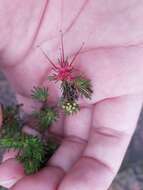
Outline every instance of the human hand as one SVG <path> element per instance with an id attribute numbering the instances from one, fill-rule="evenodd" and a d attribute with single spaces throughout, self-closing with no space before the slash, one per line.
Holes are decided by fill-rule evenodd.
<path id="1" fill-rule="evenodd" d="M 105 3 L 103 7 L 96 2 L 90 2 L 83 5 L 83 1 L 79 0 L 76 5 L 67 4 L 65 0 L 63 5 L 65 13 L 72 6 L 73 10 L 68 13 L 70 17 L 64 17 L 62 28 L 64 35 L 65 52 L 67 56 L 72 56 L 81 45 L 82 41 L 85 41 L 85 47 L 75 62 L 76 67 L 80 69 L 92 81 L 94 93 L 91 101 L 80 100 L 80 104 L 82 108 L 80 112 L 76 115 L 61 119 L 51 130 L 57 134 L 63 136 L 63 141 L 61 146 L 49 162 L 45 168 L 35 175 L 27 177 L 24 176 L 22 166 L 13 159 L 15 154 L 7 155 L 3 163 L 0 167 L 0 184 L 10 187 L 13 185 L 12 190 L 32 189 L 65 190 L 74 190 L 78 189 L 86 190 L 90 189 L 107 190 L 118 170 L 135 128 L 142 104 L 143 78 L 143 68 L 142 64 L 143 56 L 143 52 L 141 44 L 142 40 L 139 33 L 138 25 L 134 26 L 134 31 L 132 31 L 133 24 L 129 24 L 124 28 L 118 24 L 122 15 L 118 15 L 125 5 L 130 9 L 124 10 L 122 16 L 124 18 L 128 11 L 134 15 L 140 11 L 136 10 L 140 5 L 133 10 L 128 1 L 124 4 L 115 5 L 112 0 L 110 5 L 114 5 L 113 10 L 117 9 L 116 13 L 108 10 Z M 31 32 L 31 38 L 24 33 L 27 26 L 20 24 L 18 28 L 23 38 L 20 45 L 17 33 L 13 36 L 11 42 L 8 41 L 9 47 L 5 48 L 1 55 L 2 59 L 1 66 L 16 92 L 17 98 L 20 103 L 24 103 L 24 107 L 25 111 L 29 112 L 36 106 L 30 97 L 31 90 L 34 86 L 43 85 L 49 87 L 51 94 L 50 100 L 55 102 L 60 95 L 58 85 L 47 81 L 47 77 L 50 72 L 50 65 L 37 46 L 40 45 L 55 62 L 58 48 L 58 37 L 60 28 L 58 28 L 58 21 L 59 17 L 55 14 L 60 14 L 58 0 L 56 5 L 51 2 L 43 19 L 38 35 L 34 37 L 35 26 L 32 21 L 28 27 Z M 104 18 L 99 23 L 99 15 L 103 13 L 109 16 Z M 32 4 L 31 0 L 32 11 L 37 10 L 37 5 Z M 55 18 L 54 23 L 48 20 L 51 15 Z M 37 12 L 41 10 L 44 3 L 39 3 L 40 7 Z M 118 30 L 124 29 L 124 37 Z M 76 14 L 80 8 L 82 7 L 81 14 Z M 24 2 L 26 11 L 29 4 Z M 77 20 L 73 19 L 73 15 L 77 15 Z M 26 19 L 24 14 L 22 18 Z M 12 16 L 8 19 L 15 18 Z M 34 19 L 38 20 L 38 16 Z M 21 48 L 17 48 L 18 44 Z M 74 41 L 72 40 L 77 37 Z"/>

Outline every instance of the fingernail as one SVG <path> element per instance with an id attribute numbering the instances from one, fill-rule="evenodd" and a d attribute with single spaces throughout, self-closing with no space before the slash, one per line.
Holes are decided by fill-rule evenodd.
<path id="1" fill-rule="evenodd" d="M 3 180 L 1 181 L 0 179 L 0 185 L 6 188 L 9 188 L 13 186 L 18 180 L 19 179 L 14 178 L 12 179 L 7 180 Z"/>
<path id="2" fill-rule="evenodd" d="M 15 158 L 17 156 L 18 152 L 17 150 L 13 149 L 10 150 L 5 152 L 3 156 L 2 163 L 8 160 L 9 159 Z"/>
<path id="3" fill-rule="evenodd" d="M 30 135 L 39 137 L 40 139 L 41 137 L 41 136 L 39 132 L 37 130 L 33 129 L 27 125 L 25 125 L 22 130 L 23 132 Z"/>

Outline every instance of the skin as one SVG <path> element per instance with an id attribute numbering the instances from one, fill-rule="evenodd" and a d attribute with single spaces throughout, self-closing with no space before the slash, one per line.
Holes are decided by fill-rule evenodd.
<path id="1" fill-rule="evenodd" d="M 66 0 L 61 1 L 57 0 L 52 1 L 40 0 L 35 4 L 35 0 L 27 0 L 23 1 L 15 0 L 11 4 L 10 0 L 0 0 L 0 9 L 1 10 L 0 25 L 1 32 L 0 39 L 0 45 L 1 69 L 7 77 L 16 93 L 17 98 L 20 103 L 24 103 L 24 110 L 29 113 L 38 106 L 30 99 L 31 90 L 34 86 L 43 85 L 48 87 L 51 95 L 49 101 L 55 102 L 60 95 L 58 88 L 59 84 L 51 83 L 47 80 L 47 76 L 51 73 L 51 66 L 48 61 L 42 53 L 40 48 L 46 52 L 52 60 L 56 63 L 60 42 L 60 35 L 59 31 L 62 29 L 64 36 L 65 56 L 73 57 L 84 41 L 85 45 L 75 62 L 75 67 L 83 72 L 92 82 L 94 92 L 91 101 L 80 100 L 81 110 L 78 114 L 65 118 L 61 118 L 57 124 L 52 127 L 51 131 L 63 137 L 62 145 L 47 164 L 45 168 L 35 175 L 26 177 L 21 166 L 15 159 L 16 152 L 12 151 L 4 156 L 3 162 L 0 166 L 0 185 L 6 186 L 12 190 L 31 190 L 101 190 L 107 190 L 116 175 L 135 129 L 142 105 L 143 95 L 143 49 L 142 45 L 143 37 L 143 26 L 142 22 L 143 10 L 142 2 L 138 0 L 127 0 L 116 2 L 113 0 L 103 0 L 99 1 L 95 0 L 78 0 L 74 3 Z M 2 123 L 2 114 L 1 112 L 0 122 Z"/>

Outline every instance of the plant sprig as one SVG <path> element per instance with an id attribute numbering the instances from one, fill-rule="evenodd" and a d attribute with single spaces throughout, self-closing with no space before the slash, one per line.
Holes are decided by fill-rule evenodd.
<path id="1" fill-rule="evenodd" d="M 1 129 L 0 130 L 0 137 L 5 136 L 9 137 L 13 137 L 13 138 L 19 134 L 21 130 L 22 124 L 22 120 L 21 120 L 19 112 L 20 110 L 21 105 L 16 105 L 18 106 L 8 106 L 6 107 L 2 106 L 3 116 L 3 124 Z"/>
<path id="2" fill-rule="evenodd" d="M 48 90 L 47 88 L 43 87 L 34 87 L 32 91 L 32 95 L 31 93 L 32 98 L 38 101 L 44 102 L 47 101 L 49 95 Z"/>
<path id="3" fill-rule="evenodd" d="M 43 167 L 47 161 L 53 154 L 57 149 L 59 145 L 55 141 L 47 140 L 45 132 L 58 120 L 59 114 L 57 108 L 60 103 L 60 108 L 64 111 L 65 115 L 71 115 L 76 113 L 80 110 L 80 106 L 78 103 L 79 98 L 84 98 L 91 99 L 93 91 L 92 88 L 91 81 L 82 75 L 83 74 L 78 75 L 75 73 L 75 69 L 74 64 L 75 60 L 82 50 L 84 43 L 70 62 L 68 58 L 65 59 L 63 41 L 63 34 L 61 38 L 62 45 L 61 50 L 61 57 L 58 61 L 60 65 L 57 65 L 43 52 L 52 66 L 52 69 L 54 72 L 50 80 L 54 80 L 56 82 L 60 82 L 60 87 L 62 95 L 59 102 L 56 107 L 49 106 L 48 100 L 49 94 L 48 89 L 44 87 L 35 87 L 32 89 L 31 96 L 36 101 L 40 102 L 41 107 L 37 112 L 37 110 L 32 113 L 31 117 L 37 126 L 35 128 L 40 134 L 41 139 L 37 136 L 33 136 L 23 133 L 22 129 L 24 121 L 21 118 L 19 112 L 20 111 L 19 107 L 8 107 L 3 110 L 4 119 L 3 120 L 3 125 L 0 131 L 0 148 L 10 149 L 13 148 L 18 150 L 17 160 L 23 164 L 25 171 L 27 175 L 35 173 Z"/>
<path id="4" fill-rule="evenodd" d="M 64 111 L 65 114 L 68 115 L 76 113 L 80 110 L 80 107 L 77 102 L 80 97 L 84 97 L 88 99 L 92 99 L 91 98 L 93 92 L 92 88 L 91 81 L 87 79 L 81 75 L 76 77 L 73 80 L 69 81 L 62 81 L 61 86 L 62 95 L 61 102 L 61 107 Z"/>
<path id="5" fill-rule="evenodd" d="M 3 107 L 3 124 L 1 129 L 0 130 L 0 148 L 4 148 L 5 150 L 14 149 L 18 151 L 17 160 L 21 162 L 23 164 L 25 171 L 26 175 L 29 175 L 35 173 L 45 165 L 48 160 L 53 154 L 58 147 L 59 145 L 53 140 L 52 142 L 46 139 L 39 139 L 39 137 L 26 134 L 25 135 L 22 131 L 22 123 L 24 123 L 21 118 L 20 115 L 20 107 L 18 106 L 12 107 L 14 106 L 10 106 L 6 107 Z M 48 106 L 46 102 L 48 97 L 48 90 L 44 88 L 40 87 L 38 87 L 33 89 L 32 94 L 33 92 L 32 98 L 36 99 L 37 101 L 41 101 L 43 104 L 40 110 L 33 113 L 33 116 L 38 120 L 39 124 L 39 128 L 41 132 L 42 133 L 56 121 L 58 117 L 58 113 L 56 109 L 53 107 Z"/>
<path id="6" fill-rule="evenodd" d="M 44 167 L 49 158 L 50 158 L 59 146 L 60 145 L 53 141 L 47 141 L 46 143 L 38 138 L 30 135 L 22 134 L 17 137 L 13 139 L 12 137 L 2 137 L 0 140 L 0 148 L 4 148 L 5 150 L 14 149 L 18 151 L 17 160 L 21 162 L 23 165 L 25 170 L 25 174 L 28 175 L 36 173 L 39 170 L 43 167 Z"/>
<path id="7" fill-rule="evenodd" d="M 33 115 L 37 120 L 39 124 L 39 129 L 43 130 L 41 131 L 45 130 L 44 131 L 50 127 L 53 123 L 57 121 L 58 117 L 58 113 L 56 109 L 53 107 L 47 107 L 43 109 L 42 109 L 39 111 L 33 112 Z"/>
<path id="8" fill-rule="evenodd" d="M 74 79 L 74 83 L 75 87 L 80 95 L 81 97 L 85 97 L 86 98 L 91 99 L 92 94 L 93 92 L 91 82 L 89 79 L 87 79 L 81 75 L 79 76 L 78 76 Z"/>

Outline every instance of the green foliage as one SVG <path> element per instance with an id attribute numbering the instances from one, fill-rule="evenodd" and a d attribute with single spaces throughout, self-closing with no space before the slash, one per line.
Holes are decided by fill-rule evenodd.
<path id="1" fill-rule="evenodd" d="M 3 108 L 3 124 L 0 130 L 0 148 L 9 149 L 13 149 L 18 150 L 17 160 L 21 162 L 24 166 L 25 172 L 28 175 L 32 174 L 36 172 L 43 167 L 56 150 L 58 147 L 60 145 L 51 139 L 45 139 L 44 133 L 46 129 L 47 129 L 57 120 L 59 116 L 57 110 L 53 107 L 49 107 L 47 103 L 48 95 L 48 89 L 41 87 L 35 87 L 32 91 L 32 98 L 43 103 L 40 110 L 33 113 L 32 117 L 36 119 L 38 130 L 41 134 L 44 139 L 40 139 L 37 137 L 22 133 L 22 125 L 24 122 L 20 117 L 19 110 L 20 112 L 20 105 L 14 107 L 10 106 Z M 68 81 L 62 81 L 61 88 L 62 92 L 62 96 L 60 104 L 66 115 L 70 115 L 79 112 L 80 108 L 77 101 L 81 95 L 87 98 L 91 98 L 92 93 L 93 93 L 90 81 L 81 76 L 77 76 L 74 80 Z"/>
<path id="2" fill-rule="evenodd" d="M 3 148 L 8 149 L 12 148 L 19 151 L 18 155 L 17 156 L 17 160 L 19 160 L 23 165 L 25 169 L 25 172 L 27 175 L 32 174 L 39 170 L 41 167 L 43 163 L 44 158 L 46 154 L 45 147 L 44 143 L 36 137 L 35 137 L 28 135 L 24 135 L 24 134 L 14 139 L 11 137 L 4 137 L 0 139 L 0 147 Z"/>
<path id="3" fill-rule="evenodd" d="M 25 172 L 27 175 L 32 174 L 36 172 L 40 169 L 41 169 L 43 164 L 43 160 L 45 160 L 46 152 L 44 143 L 39 139 L 37 137 L 29 136 L 25 136 L 22 141 L 23 146 L 21 152 L 20 150 L 20 154 L 17 157 L 18 160 L 23 163 L 24 169 L 25 167 Z"/>
<path id="4" fill-rule="evenodd" d="M 21 105 L 16 105 L 18 106 L 10 106 L 4 107 L 3 105 L 3 125 L 0 132 L 1 132 L 0 136 L 10 137 L 14 137 L 13 138 L 18 135 L 21 129 L 21 122 L 22 124 L 19 114 L 19 110 Z"/>
<path id="5" fill-rule="evenodd" d="M 32 91 L 32 94 L 31 95 L 33 99 L 43 102 L 46 102 L 48 98 L 48 89 L 44 87 L 34 87 Z"/>
<path id="6" fill-rule="evenodd" d="M 43 167 L 51 156 L 52 156 L 55 151 L 58 147 L 58 145 L 57 144 L 53 142 L 49 142 L 45 143 L 37 137 L 35 137 L 28 135 L 23 135 L 21 136 L 20 136 L 15 139 L 8 137 L 0 139 L 0 148 L 4 148 L 10 150 L 8 149 L 12 148 L 19 151 L 18 155 L 17 156 L 17 160 L 18 160 L 23 164 L 25 171 L 26 174 L 28 175 L 33 174 Z"/>
<path id="7" fill-rule="evenodd" d="M 80 110 L 79 105 L 78 105 L 77 101 L 79 98 L 80 97 L 84 97 L 90 99 L 91 99 L 92 92 L 93 93 L 91 84 L 90 80 L 87 79 L 82 76 L 77 76 L 74 80 L 68 81 L 63 81 L 61 84 L 62 95 L 61 102 L 61 106 L 65 113 L 66 114 L 68 115 L 76 113 Z"/>
<path id="8" fill-rule="evenodd" d="M 4 148 L 9 149 L 13 148 L 14 149 L 21 149 L 23 146 L 23 142 L 20 136 L 16 138 L 5 136 L 4 138 L 4 136 L 0 138 L 0 148 Z"/>
<path id="9" fill-rule="evenodd" d="M 87 79 L 82 76 L 79 76 L 75 78 L 74 82 L 75 86 L 78 91 L 81 97 L 82 96 L 86 98 L 91 99 L 92 94 L 93 92 L 92 88 L 91 81 Z"/>
<path id="10" fill-rule="evenodd" d="M 3 108 L 3 118 L 4 116 L 3 124 L 1 129 L 0 142 L 0 148 L 4 148 L 6 150 L 13 149 L 18 150 L 17 160 L 18 160 L 23 164 L 25 171 L 26 174 L 28 175 L 32 174 L 36 172 L 44 166 L 47 161 L 52 155 L 58 147 L 56 143 L 55 145 L 53 140 L 53 142 L 48 141 L 47 143 L 45 139 L 40 139 L 37 137 L 32 136 L 27 134 L 27 135 L 22 133 L 22 120 L 20 119 L 19 112 L 19 107 L 17 106 L 15 107 L 9 107 Z M 57 115 L 58 115 L 54 108 L 44 108 L 38 113 L 39 115 L 39 121 L 42 126 L 42 127 L 49 126 L 57 119 Z"/>
<path id="11" fill-rule="evenodd" d="M 58 117 L 58 112 L 54 109 L 56 108 L 49 107 L 47 107 L 43 109 L 38 112 L 34 112 L 33 115 L 37 118 L 39 123 L 39 127 L 43 130 L 48 128 L 50 126 L 56 121 Z"/>

